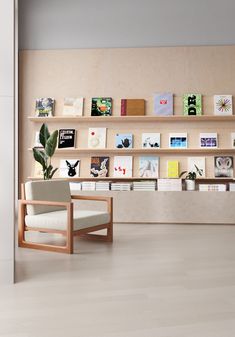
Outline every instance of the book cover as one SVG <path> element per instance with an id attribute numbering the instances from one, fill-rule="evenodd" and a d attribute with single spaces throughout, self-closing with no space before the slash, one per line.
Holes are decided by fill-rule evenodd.
<path id="1" fill-rule="evenodd" d="M 154 94 L 154 115 L 164 116 L 168 116 L 173 115 L 173 94 L 171 93 L 158 93 Z"/>
<path id="2" fill-rule="evenodd" d="M 91 157 L 91 168 L 90 173 L 91 177 L 97 177 L 99 178 L 108 177 L 109 171 L 109 157 L 101 157 L 97 156 L 99 157 Z"/>
<path id="3" fill-rule="evenodd" d="M 214 158 L 214 169 L 215 177 L 227 177 L 232 178 L 233 176 L 233 157 L 231 156 L 217 156 L 215 157 Z"/>
<path id="4" fill-rule="evenodd" d="M 160 133 L 142 133 L 142 148 L 160 148 Z"/>
<path id="5" fill-rule="evenodd" d="M 121 116 L 138 116 L 145 115 L 145 100 L 143 99 L 121 99 Z"/>
<path id="6" fill-rule="evenodd" d="M 60 162 L 59 172 L 59 176 L 64 178 L 75 177 L 79 177 L 80 169 L 80 160 L 76 159 L 61 159 Z"/>
<path id="7" fill-rule="evenodd" d="M 205 161 L 206 163 L 206 158 L 204 157 L 188 157 L 188 172 L 193 172 L 197 173 L 197 171 L 195 165 L 201 170 L 202 176 L 199 177 L 204 177 L 206 176 L 205 171 L 206 173 Z"/>
<path id="8" fill-rule="evenodd" d="M 201 94 L 184 94 L 183 97 L 183 114 L 186 115 L 202 115 L 202 98 Z"/>
<path id="9" fill-rule="evenodd" d="M 200 133 L 200 147 L 203 148 L 217 148 L 218 146 L 218 144 L 217 133 Z"/>
<path id="10" fill-rule="evenodd" d="M 116 148 L 132 148 L 133 146 L 133 135 L 131 134 L 123 134 L 117 133 L 119 134 L 116 134 L 115 140 L 115 144 Z"/>
<path id="11" fill-rule="evenodd" d="M 167 177 L 170 178 L 179 178 L 179 161 L 175 160 L 168 160 L 167 163 Z"/>
<path id="12" fill-rule="evenodd" d="M 232 99 L 232 95 L 214 95 L 214 114 L 223 116 L 224 115 L 232 115 L 233 113 Z"/>
<path id="13" fill-rule="evenodd" d="M 187 133 L 170 133 L 169 136 L 169 147 L 172 148 L 187 148 Z"/>
<path id="14" fill-rule="evenodd" d="M 76 135 L 76 130 L 74 129 L 60 129 L 59 132 L 58 148 L 73 148 L 75 147 Z"/>
<path id="15" fill-rule="evenodd" d="M 83 97 L 76 98 L 66 97 L 64 100 L 63 115 L 68 116 L 82 116 L 83 114 L 83 101 L 84 101 Z"/>
<path id="16" fill-rule="evenodd" d="M 114 177 L 132 177 L 132 156 L 114 156 Z"/>
<path id="17" fill-rule="evenodd" d="M 35 110 L 37 118 L 38 117 L 51 117 L 53 116 L 54 108 L 54 102 L 55 104 L 54 98 L 40 98 L 36 99 L 36 105 Z"/>
<path id="18" fill-rule="evenodd" d="M 144 178 L 158 178 L 159 166 L 159 157 L 149 156 L 143 156 L 139 158 L 139 177 Z"/>
<path id="19" fill-rule="evenodd" d="M 235 148 L 235 133 L 231 133 L 231 144 L 232 148 Z"/>
<path id="20" fill-rule="evenodd" d="M 37 178 L 42 178 L 43 180 L 43 169 L 40 163 L 36 161 L 35 160 L 34 167 L 34 177 Z"/>
<path id="21" fill-rule="evenodd" d="M 40 133 L 41 132 L 37 131 L 36 130 L 35 137 L 34 147 L 41 148 L 43 148 L 42 144 L 40 142 L 40 138 L 39 137 Z"/>
<path id="22" fill-rule="evenodd" d="M 98 149 L 102 149 L 106 148 L 106 128 L 89 128 L 88 133 L 88 148 Z"/>
<path id="23" fill-rule="evenodd" d="M 91 112 L 91 116 L 108 116 L 112 115 L 112 98 L 108 97 L 100 97 L 96 98 L 92 98 Z"/>

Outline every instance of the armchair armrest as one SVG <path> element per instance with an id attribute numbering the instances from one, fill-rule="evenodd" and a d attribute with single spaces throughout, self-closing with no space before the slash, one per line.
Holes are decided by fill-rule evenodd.
<path id="1" fill-rule="evenodd" d="M 71 199 L 94 201 L 102 201 L 107 203 L 108 212 L 112 215 L 113 211 L 113 197 L 95 196 L 76 195 L 75 195 L 71 195 Z"/>
<path id="2" fill-rule="evenodd" d="M 71 202 L 61 202 L 53 201 L 37 200 L 30 200 L 20 199 L 19 202 L 23 205 L 43 205 L 52 206 L 65 207 L 67 208 L 71 206 Z"/>

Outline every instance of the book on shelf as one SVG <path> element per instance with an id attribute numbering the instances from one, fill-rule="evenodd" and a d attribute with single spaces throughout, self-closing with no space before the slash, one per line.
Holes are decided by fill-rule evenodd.
<path id="1" fill-rule="evenodd" d="M 231 133 L 231 144 L 232 148 L 235 148 L 235 133 Z"/>
<path id="2" fill-rule="evenodd" d="M 106 148 L 106 128 L 89 128 L 88 133 L 88 148 L 95 149 L 102 149 Z"/>
<path id="3" fill-rule="evenodd" d="M 69 182 L 70 190 L 71 191 L 81 191 L 82 189 L 82 183 L 80 182 Z"/>
<path id="4" fill-rule="evenodd" d="M 59 149 L 70 148 L 75 148 L 76 138 L 76 130 L 74 129 L 60 129 L 59 132 L 58 147 Z"/>
<path id="5" fill-rule="evenodd" d="M 96 187 L 96 182 L 94 181 L 84 181 L 80 184 L 82 184 L 82 190 L 87 191 L 95 191 Z"/>
<path id="6" fill-rule="evenodd" d="M 235 192 L 235 183 L 229 183 L 229 191 Z"/>
<path id="7" fill-rule="evenodd" d="M 218 146 L 218 140 L 217 133 L 200 133 L 200 147 L 203 148 L 217 148 Z"/>
<path id="8" fill-rule="evenodd" d="M 226 184 L 199 184 L 199 191 L 200 191 L 204 192 L 203 191 L 207 192 L 208 191 L 225 192 L 226 190 Z"/>
<path id="9" fill-rule="evenodd" d="M 184 94 L 183 97 L 183 114 L 186 115 L 202 115 L 202 98 L 201 94 Z"/>
<path id="10" fill-rule="evenodd" d="M 232 115 L 233 113 L 232 99 L 232 95 L 214 95 L 214 114 L 217 115 L 223 116 Z"/>
<path id="11" fill-rule="evenodd" d="M 214 159 L 214 174 L 216 178 L 225 177 L 232 178 L 233 176 L 233 156 L 215 156 Z"/>
<path id="12" fill-rule="evenodd" d="M 121 116 L 141 116 L 145 115 L 145 100 L 143 99 L 121 99 Z"/>
<path id="13" fill-rule="evenodd" d="M 131 191 L 132 187 L 132 183 L 125 182 L 121 183 L 123 182 L 115 182 L 117 183 L 112 183 L 111 186 L 111 190 L 114 191 Z"/>
<path id="14" fill-rule="evenodd" d="M 36 100 L 36 104 L 35 109 L 36 117 L 52 117 L 54 112 L 54 108 L 55 102 L 54 98 L 46 97 L 48 98 L 37 98 Z"/>
<path id="15" fill-rule="evenodd" d="M 169 136 L 169 148 L 179 149 L 182 148 L 187 148 L 187 133 L 170 133 Z"/>
<path id="16" fill-rule="evenodd" d="M 132 156 L 114 156 L 114 162 L 113 173 L 114 177 L 128 177 L 128 178 L 132 177 Z"/>
<path id="17" fill-rule="evenodd" d="M 91 111 L 91 116 L 111 116 L 112 114 L 112 98 L 108 97 L 99 97 L 95 98 L 92 98 Z"/>
<path id="18" fill-rule="evenodd" d="M 67 178 L 79 177 L 80 171 L 80 160 L 78 159 L 62 159 L 60 160 L 59 175 L 60 177 Z"/>
<path id="19" fill-rule="evenodd" d="M 179 161 L 177 160 L 168 160 L 167 163 L 167 177 L 170 178 L 179 178 Z"/>
<path id="20" fill-rule="evenodd" d="M 96 191 L 108 191 L 110 190 L 111 182 L 112 181 L 97 181 L 96 184 Z"/>
<path id="21" fill-rule="evenodd" d="M 188 172 L 195 172 L 197 175 L 197 171 L 196 167 L 201 171 L 202 175 L 197 178 L 201 178 L 205 177 L 206 168 L 205 165 L 206 158 L 204 157 L 188 157 Z"/>
<path id="22" fill-rule="evenodd" d="M 160 148 L 161 145 L 160 140 L 160 133 L 142 133 L 142 148 Z"/>
<path id="23" fill-rule="evenodd" d="M 158 93 L 154 94 L 154 115 L 163 116 L 169 116 L 173 115 L 173 94 L 171 93 Z"/>
<path id="24" fill-rule="evenodd" d="M 156 189 L 156 182 L 155 180 L 151 180 L 149 181 L 146 180 L 142 181 L 134 181 L 133 184 L 133 191 L 155 191 Z"/>
<path id="25" fill-rule="evenodd" d="M 116 148 L 132 148 L 133 146 L 133 134 L 129 133 L 121 134 L 123 133 L 117 133 L 115 139 L 115 144 Z"/>
<path id="26" fill-rule="evenodd" d="M 40 132 L 38 131 L 36 131 L 35 136 L 34 147 L 39 148 L 43 148 L 43 146 L 40 141 Z"/>
<path id="27" fill-rule="evenodd" d="M 91 177 L 101 178 L 104 177 L 108 177 L 109 173 L 109 157 L 99 156 L 93 156 L 95 157 L 91 157 L 91 166 L 90 173 Z"/>
<path id="28" fill-rule="evenodd" d="M 82 97 L 75 98 L 69 97 L 65 97 L 64 100 L 63 115 L 66 116 L 82 116 L 83 114 L 83 106 L 84 98 Z"/>
<path id="29" fill-rule="evenodd" d="M 158 191 L 182 191 L 182 180 L 178 178 L 174 179 L 175 178 L 161 178 L 157 180 L 157 187 Z"/>
<path id="30" fill-rule="evenodd" d="M 144 178 L 158 178 L 159 172 L 159 157 L 153 156 L 143 156 L 139 157 L 139 177 Z"/>

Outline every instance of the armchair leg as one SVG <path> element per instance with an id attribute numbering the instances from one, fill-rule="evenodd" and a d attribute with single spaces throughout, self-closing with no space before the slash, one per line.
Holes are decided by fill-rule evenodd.
<path id="1" fill-rule="evenodd" d="M 113 242 L 113 222 L 111 222 L 109 227 L 107 229 L 107 241 L 109 242 Z"/>
<path id="2" fill-rule="evenodd" d="M 73 254 L 74 247 L 73 246 L 73 212 L 73 204 L 70 204 L 68 208 L 67 209 L 67 253 L 69 254 Z"/>
<path id="3" fill-rule="evenodd" d="M 25 205 L 21 204 L 19 206 L 18 224 L 18 246 L 21 247 L 22 247 L 23 243 L 25 240 L 25 224 L 24 220 L 25 214 Z"/>

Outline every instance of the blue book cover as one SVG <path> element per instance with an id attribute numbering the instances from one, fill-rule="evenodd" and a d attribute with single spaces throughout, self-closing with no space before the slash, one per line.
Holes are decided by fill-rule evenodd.
<path id="1" fill-rule="evenodd" d="M 154 115 L 164 116 L 168 116 L 173 115 L 173 94 L 171 93 L 158 93 L 154 94 Z"/>
<path id="2" fill-rule="evenodd" d="M 118 133 L 120 134 L 116 134 L 115 143 L 116 148 L 132 148 L 133 146 L 133 135 L 131 134 L 122 134 Z"/>

